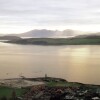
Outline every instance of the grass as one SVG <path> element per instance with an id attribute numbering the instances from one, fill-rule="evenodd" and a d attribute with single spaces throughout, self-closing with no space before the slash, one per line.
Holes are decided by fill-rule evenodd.
<path id="1" fill-rule="evenodd" d="M 54 38 L 56 39 L 50 38 L 32 38 L 31 39 L 27 39 L 13 40 L 8 42 L 13 43 L 24 44 L 28 44 L 43 45 L 93 45 L 98 44 L 99 46 L 100 42 L 100 38 L 72 38 L 68 39 L 64 38 Z"/>
<path id="2" fill-rule="evenodd" d="M 22 96 L 22 95 L 26 90 L 27 89 L 16 88 L 12 88 L 8 87 L 0 86 L 0 98 L 6 96 L 4 97 L 10 98 L 12 96 L 12 92 L 15 91 L 16 92 L 16 96 Z"/>

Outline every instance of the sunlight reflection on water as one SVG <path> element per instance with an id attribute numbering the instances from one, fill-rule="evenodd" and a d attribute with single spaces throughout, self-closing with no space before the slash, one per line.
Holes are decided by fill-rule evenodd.
<path id="1" fill-rule="evenodd" d="M 69 46 L 45 46 L 27 45 L 20 45 L 12 44 L 0 43 L 0 78 L 4 78 L 19 77 L 20 75 L 21 74 L 27 77 L 33 77 L 44 76 L 46 72 L 49 76 L 58 77 L 64 78 L 69 81 L 76 81 L 78 82 L 100 84 L 99 75 L 100 77 L 100 46 L 89 46 L 91 45 L 84 46 L 86 45 L 80 46 L 81 45 L 73 46 L 75 45 Z"/>

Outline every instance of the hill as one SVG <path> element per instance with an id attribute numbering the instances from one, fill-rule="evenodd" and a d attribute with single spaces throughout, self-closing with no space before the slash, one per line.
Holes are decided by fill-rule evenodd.
<path id="1" fill-rule="evenodd" d="M 17 40 L 22 39 L 20 37 L 16 36 L 0 36 L 0 40 Z"/>
<path id="2" fill-rule="evenodd" d="M 38 38 L 65 38 L 75 36 L 80 33 L 82 32 L 74 30 L 69 29 L 63 30 L 65 31 L 54 30 L 40 29 L 42 30 L 36 29 L 34 30 L 32 30 L 24 33 L 16 34 L 9 34 L 10 36 L 14 35 L 13 36 L 23 37 L 27 38 L 25 37 Z"/>
<path id="3" fill-rule="evenodd" d="M 85 36 L 87 37 L 83 37 L 79 38 L 81 37 L 66 38 L 34 38 L 22 39 L 9 41 L 7 42 L 11 43 L 23 44 L 27 44 L 42 45 L 100 45 L 100 36 Z"/>

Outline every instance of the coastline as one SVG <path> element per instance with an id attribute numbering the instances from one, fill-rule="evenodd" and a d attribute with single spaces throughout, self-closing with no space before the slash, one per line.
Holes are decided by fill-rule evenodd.
<path id="1" fill-rule="evenodd" d="M 46 77 L 29 78 L 21 77 L 23 78 L 6 79 L 5 79 L 1 81 L 0 82 L 0 93 L 3 92 L 4 92 L 3 96 L 4 94 L 7 98 L 10 98 L 12 93 L 13 93 L 13 90 L 16 94 L 16 98 L 18 98 L 15 100 L 35 100 L 33 99 L 38 100 L 67 100 L 73 98 L 75 100 L 76 100 L 76 98 L 80 100 L 80 98 L 84 100 L 84 97 L 85 100 L 89 100 L 91 99 L 86 99 L 87 97 L 88 98 L 87 94 L 88 95 L 90 95 L 90 98 L 94 98 L 95 97 L 94 94 L 99 95 L 97 96 L 99 99 L 100 95 L 100 85 L 86 84 L 75 82 L 69 82 L 66 80 L 61 78 L 49 77 L 46 76 Z M 7 93 L 4 91 L 8 90 L 8 92 Z M 1 98 L 2 96 L 3 95 L 0 95 Z M 59 98 L 61 99 L 56 99 Z M 1 83 L 2 81 L 2 85 Z M 65 98 L 67 99 L 64 99 Z"/>

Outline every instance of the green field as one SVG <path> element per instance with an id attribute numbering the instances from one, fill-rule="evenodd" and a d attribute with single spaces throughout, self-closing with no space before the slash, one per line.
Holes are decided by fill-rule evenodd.
<path id="1" fill-rule="evenodd" d="M 16 88 L 12 88 L 8 87 L 0 86 L 0 98 L 5 97 L 10 98 L 12 97 L 13 90 L 14 92 L 15 90 L 16 96 L 22 96 L 23 94 L 24 92 L 25 94 L 26 89 Z M 0 99 L 0 100 L 1 100 L 2 99 Z"/>
<path id="2" fill-rule="evenodd" d="M 99 38 L 95 37 L 97 38 L 37 38 L 23 39 L 17 40 L 7 41 L 10 43 L 24 44 L 28 44 L 41 45 L 93 45 L 97 44 L 95 45 L 100 45 L 100 38 L 98 37 Z"/>

